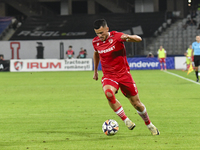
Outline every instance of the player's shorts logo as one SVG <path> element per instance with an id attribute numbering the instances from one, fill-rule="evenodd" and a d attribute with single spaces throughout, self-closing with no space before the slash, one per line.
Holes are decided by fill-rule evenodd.
<path id="1" fill-rule="evenodd" d="M 17 62 L 14 62 L 14 68 L 18 71 L 20 71 L 21 70 L 23 66 L 23 62 L 19 61 L 15 61 Z"/>

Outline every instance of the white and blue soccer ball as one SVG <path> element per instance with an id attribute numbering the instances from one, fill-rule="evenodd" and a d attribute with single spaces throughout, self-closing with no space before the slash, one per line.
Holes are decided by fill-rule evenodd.
<path id="1" fill-rule="evenodd" d="M 116 121 L 112 119 L 109 119 L 105 121 L 102 126 L 102 129 L 105 134 L 109 136 L 111 135 L 115 135 L 118 131 L 119 130 L 119 126 L 117 122 Z"/>

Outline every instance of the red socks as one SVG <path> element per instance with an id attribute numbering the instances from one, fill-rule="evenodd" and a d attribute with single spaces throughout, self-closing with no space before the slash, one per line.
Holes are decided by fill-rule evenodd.
<path id="1" fill-rule="evenodd" d="M 138 113 L 144 121 L 146 125 L 149 125 L 151 122 L 147 113 L 145 106 L 144 105 L 144 109 L 143 112 L 136 111 L 138 112 Z"/>
<path id="2" fill-rule="evenodd" d="M 115 113 L 124 121 L 127 117 L 125 114 L 124 110 L 123 109 L 121 105 L 116 111 L 115 109 Z"/>

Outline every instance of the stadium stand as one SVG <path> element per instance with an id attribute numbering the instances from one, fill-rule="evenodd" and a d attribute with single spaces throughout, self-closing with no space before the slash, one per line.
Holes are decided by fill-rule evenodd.
<path id="1" fill-rule="evenodd" d="M 9 27 L 12 23 L 12 21 L 13 17 L 0 17 L 0 39 L 4 36 Z"/>
<path id="2" fill-rule="evenodd" d="M 24 23 L 17 30 L 10 40 L 36 40 L 59 39 L 82 39 L 92 38 L 96 35 L 93 30 L 93 23 L 95 19 L 104 18 L 107 20 L 110 30 L 125 31 L 129 30 L 133 35 L 133 27 L 141 26 L 141 28 L 143 33 L 142 37 L 149 37 L 153 36 L 155 31 L 161 26 L 165 20 L 165 14 L 160 12 L 155 12 L 153 13 L 139 13 L 135 14 L 131 13 L 121 14 L 104 14 L 98 15 L 100 14 L 90 15 L 75 15 L 48 17 L 50 16 L 34 16 L 28 17 Z"/>
<path id="3" fill-rule="evenodd" d="M 146 53 L 149 51 L 153 52 L 153 53 L 155 56 L 160 45 L 161 45 L 167 50 L 167 54 L 170 55 L 183 55 L 184 53 L 191 44 L 195 41 L 195 37 L 200 34 L 200 29 L 198 29 L 198 24 L 200 24 L 200 11 L 197 11 L 197 16 L 192 19 L 195 19 L 197 23 L 197 25 L 188 25 L 185 29 L 184 26 L 186 22 L 190 16 L 186 16 L 186 18 L 179 19 L 168 28 L 167 28 L 165 32 L 162 32 L 162 34 L 157 36 L 149 47 Z"/>

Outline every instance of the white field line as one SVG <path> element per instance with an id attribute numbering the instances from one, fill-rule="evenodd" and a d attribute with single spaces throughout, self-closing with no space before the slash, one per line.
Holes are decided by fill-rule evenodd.
<path id="1" fill-rule="evenodd" d="M 174 73 L 173 73 L 166 71 L 162 71 L 172 75 L 176 76 L 183 79 L 194 83 L 200 85 L 200 83 L 187 78 L 181 76 Z"/>

